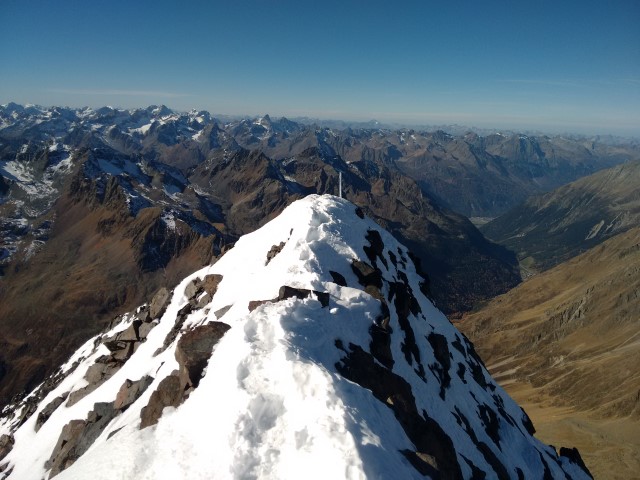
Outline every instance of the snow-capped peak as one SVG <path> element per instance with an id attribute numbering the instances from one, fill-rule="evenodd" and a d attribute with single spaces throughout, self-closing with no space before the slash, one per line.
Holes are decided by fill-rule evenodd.
<path id="1" fill-rule="evenodd" d="M 170 294 L 161 291 L 152 302 L 125 316 L 113 329 L 88 341 L 61 369 L 0 421 L 0 437 L 11 448 L 0 464 L 0 474 L 16 479 L 143 478 L 450 478 L 471 478 L 486 473 L 487 478 L 588 478 L 576 453 L 563 455 L 534 439 L 528 417 L 492 380 L 470 344 L 428 299 L 428 283 L 406 248 L 347 201 L 336 197 L 311 195 L 288 206 L 282 214 L 258 230 L 241 238 L 218 262 L 187 277 Z"/>

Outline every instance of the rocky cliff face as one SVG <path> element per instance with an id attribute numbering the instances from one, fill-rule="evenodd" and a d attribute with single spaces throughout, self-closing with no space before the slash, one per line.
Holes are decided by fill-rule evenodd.
<path id="1" fill-rule="evenodd" d="M 187 276 L 171 293 L 161 289 L 152 301 L 116 319 L 115 325 L 88 341 L 27 397 L 5 408 L 0 423 L 0 477 L 5 478 L 144 478 L 170 475 L 178 477 L 298 478 L 311 475 L 366 478 L 590 478 L 577 450 L 561 448 L 559 452 L 533 438 L 533 426 L 525 413 L 495 384 L 469 342 L 429 300 L 429 285 L 409 251 L 353 204 L 331 196 L 308 196 L 254 233 L 246 235 L 216 263 Z"/>

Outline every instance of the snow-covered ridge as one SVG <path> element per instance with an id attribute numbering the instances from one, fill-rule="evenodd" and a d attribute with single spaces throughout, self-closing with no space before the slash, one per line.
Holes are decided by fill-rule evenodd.
<path id="1" fill-rule="evenodd" d="M 562 456 L 533 438 L 527 416 L 493 381 L 467 341 L 429 300 L 427 283 L 404 247 L 347 201 L 335 197 L 311 195 L 290 205 L 282 214 L 257 231 L 241 238 L 219 261 L 185 278 L 165 300 L 162 294 L 133 314 L 125 315 L 113 329 L 90 340 L 59 370 L 59 383 L 38 401 L 38 389 L 0 423 L 0 434 L 10 449 L 0 464 L 0 478 L 22 479 L 59 478 L 266 478 L 471 478 L 485 471 L 487 478 L 588 478 L 575 457 Z M 205 363 L 198 369 L 195 360 L 206 349 Z"/>

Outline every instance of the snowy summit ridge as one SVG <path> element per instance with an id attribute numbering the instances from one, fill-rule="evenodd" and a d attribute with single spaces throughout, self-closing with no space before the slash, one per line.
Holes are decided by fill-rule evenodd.
<path id="1" fill-rule="evenodd" d="M 590 478 L 575 450 L 562 449 L 560 454 L 535 439 L 529 418 L 489 376 L 470 344 L 428 299 L 428 283 L 403 246 L 348 201 L 336 197 L 311 195 L 290 205 L 280 216 L 242 239 L 216 263 L 186 277 L 171 293 L 161 290 L 152 302 L 125 316 L 109 331 L 88 341 L 59 371 L 18 404 L 6 407 L 0 422 L 0 478 L 20 479 L 205 478 L 271 479 L 306 478 L 482 478 Z"/>

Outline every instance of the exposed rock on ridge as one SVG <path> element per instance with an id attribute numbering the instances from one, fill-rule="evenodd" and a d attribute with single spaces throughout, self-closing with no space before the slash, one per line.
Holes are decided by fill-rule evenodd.
<path id="1" fill-rule="evenodd" d="M 532 437 L 529 418 L 492 380 L 471 346 L 421 291 L 422 278 L 407 249 L 372 221 L 355 215 L 355 205 L 332 196 L 311 196 L 288 207 L 284 213 L 254 233 L 245 236 L 215 264 L 186 277 L 175 289 L 164 315 L 117 371 L 75 404 L 49 407 L 56 398 L 85 388 L 87 374 L 110 349 L 103 343 L 138 338 L 146 309 L 124 316 L 110 331 L 87 342 L 60 370 L 63 379 L 36 404 L 31 416 L 23 421 L 20 415 L 31 397 L 9 408 L 0 422 L 0 434 L 15 436 L 14 446 L 3 461 L 11 478 L 38 479 L 47 474 L 63 477 L 136 478 L 136 461 L 145 464 L 144 475 L 162 475 L 170 465 L 180 465 L 179 476 L 224 476 L 234 471 L 238 476 L 266 478 L 299 478 L 311 468 L 333 478 L 347 471 L 361 477 L 446 478 L 496 477 L 501 478 L 588 477 L 575 454 L 564 456 Z M 198 300 L 212 280 L 218 279 L 210 302 L 201 305 Z M 265 251 L 286 240 L 283 250 L 265 266 Z M 49 416 L 36 433 L 34 426 L 44 409 Z M 249 311 L 250 300 L 272 298 Z M 137 453 L 112 457 L 113 450 Z M 108 461 L 109 469 L 95 468 Z M 303 456 L 304 462 L 288 461 Z"/>

